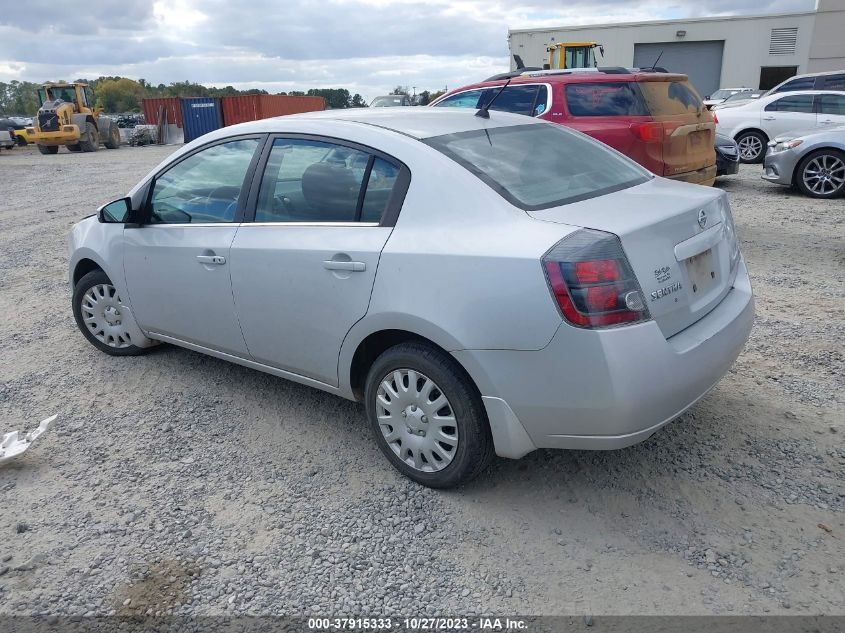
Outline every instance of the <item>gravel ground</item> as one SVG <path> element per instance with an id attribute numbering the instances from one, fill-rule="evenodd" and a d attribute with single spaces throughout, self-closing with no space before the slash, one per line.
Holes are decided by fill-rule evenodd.
<path id="1" fill-rule="evenodd" d="M 58 412 L 58 423 L 24 457 L 0 468 L 0 614 L 473 614 L 661 614 L 788 613 L 845 614 L 845 414 L 845 318 L 844 201 L 814 201 L 761 181 L 759 166 L 743 166 L 740 175 L 719 180 L 730 196 L 757 298 L 757 321 L 747 348 L 722 382 L 684 416 L 636 448 L 604 453 L 538 451 L 519 461 L 497 460 L 478 480 L 458 491 L 438 492 L 419 487 L 393 471 L 369 436 L 361 406 L 311 389 L 168 345 L 140 358 L 114 358 L 98 353 L 76 330 L 69 305 L 64 238 L 73 222 L 126 191 L 174 148 L 155 147 L 48 156 L 20 149 L 0 154 L 0 433 L 23 427 Z"/>

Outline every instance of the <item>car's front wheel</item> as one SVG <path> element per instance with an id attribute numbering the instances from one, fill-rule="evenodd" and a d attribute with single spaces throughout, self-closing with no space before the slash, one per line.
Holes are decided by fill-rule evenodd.
<path id="1" fill-rule="evenodd" d="M 118 356 L 129 356 L 144 353 L 148 349 L 139 347 L 133 344 L 127 321 L 127 311 L 116 289 L 107 275 L 101 270 L 94 270 L 83 276 L 75 286 L 72 297 L 72 305 L 74 317 L 79 328 L 88 341 L 98 349 L 106 354 Z"/>
<path id="2" fill-rule="evenodd" d="M 765 155 L 768 139 L 763 133 L 752 130 L 740 134 L 735 138 L 738 148 L 741 162 L 746 163 L 758 163 L 762 161 Z"/>
<path id="3" fill-rule="evenodd" d="M 476 477 L 489 463 L 493 455 L 493 443 L 483 403 L 470 379 L 454 359 L 431 345 L 418 342 L 408 342 L 392 347 L 380 355 L 369 370 L 365 388 L 365 407 L 377 442 L 388 459 L 399 471 L 420 484 L 435 488 L 447 488 L 460 485 Z"/>
<path id="4" fill-rule="evenodd" d="M 830 149 L 823 149 L 809 153 L 800 163 L 796 171 L 795 183 L 801 192 L 811 197 L 818 198 L 832 198 L 845 195 L 845 153 Z"/>

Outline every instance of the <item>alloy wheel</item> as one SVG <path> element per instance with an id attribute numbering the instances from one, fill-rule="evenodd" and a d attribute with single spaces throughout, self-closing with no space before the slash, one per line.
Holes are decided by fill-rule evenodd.
<path id="1" fill-rule="evenodd" d="M 418 371 L 410 369 L 396 369 L 382 378 L 376 394 L 376 410 L 379 427 L 389 447 L 407 465 L 421 472 L 437 472 L 448 466 L 456 455 L 458 444 L 458 428 L 453 409 L 446 396 L 434 381 Z"/>
<path id="2" fill-rule="evenodd" d="M 807 189 L 816 194 L 824 196 L 828 196 L 838 191 L 845 183 L 845 162 L 838 157 L 830 154 L 822 154 L 810 160 L 804 168 L 802 175 L 802 180 Z"/>
<path id="3" fill-rule="evenodd" d="M 740 155 L 743 159 L 751 161 L 756 160 L 760 155 L 763 149 L 763 141 L 758 137 L 753 135 L 749 135 L 741 138 L 737 143 Z"/>
<path id="4" fill-rule="evenodd" d="M 132 343 L 123 321 L 123 307 L 115 287 L 109 284 L 97 284 L 88 289 L 84 294 L 80 303 L 82 319 L 94 337 L 107 346 L 119 349 L 129 347 Z"/>

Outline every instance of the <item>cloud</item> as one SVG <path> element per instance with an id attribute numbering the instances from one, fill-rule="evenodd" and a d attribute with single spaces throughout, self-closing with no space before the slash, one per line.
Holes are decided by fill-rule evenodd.
<path id="1" fill-rule="evenodd" d="M 507 30 L 513 28 L 635 21 L 667 17 L 811 10 L 816 0 L 604 0 L 601 4 L 580 0 L 553 3 L 546 0 L 286 0 L 254 0 L 248 4 L 226 0 L 104 0 L 98 3 L 96 13 L 71 4 L 31 0 L 26 3 L 12 3 L 0 13 L 0 80 L 93 77 L 104 75 L 124 75 L 157 83 L 188 80 L 221 86 L 262 87 L 272 91 L 342 86 L 371 98 L 401 84 L 431 90 L 468 83 L 508 67 Z"/>

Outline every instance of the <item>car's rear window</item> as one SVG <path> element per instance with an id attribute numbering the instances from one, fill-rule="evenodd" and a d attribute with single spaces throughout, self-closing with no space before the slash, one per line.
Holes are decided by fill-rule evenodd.
<path id="1" fill-rule="evenodd" d="M 571 115 L 576 117 L 585 116 L 648 116 L 648 112 L 633 83 L 629 82 L 603 82 L 599 83 L 570 84 L 565 87 L 566 100 Z"/>
<path id="2" fill-rule="evenodd" d="M 423 141 L 469 170 L 515 206 L 531 211 L 562 205 L 607 194 L 640 184 L 650 179 L 651 175 L 638 165 L 591 138 L 558 125 L 542 123 L 470 131 L 433 137 Z"/>
<path id="3" fill-rule="evenodd" d="M 638 85 L 647 105 L 649 113 L 654 116 L 678 115 L 696 113 L 702 110 L 704 106 L 699 95 L 687 80 L 681 81 L 640 81 Z"/>

